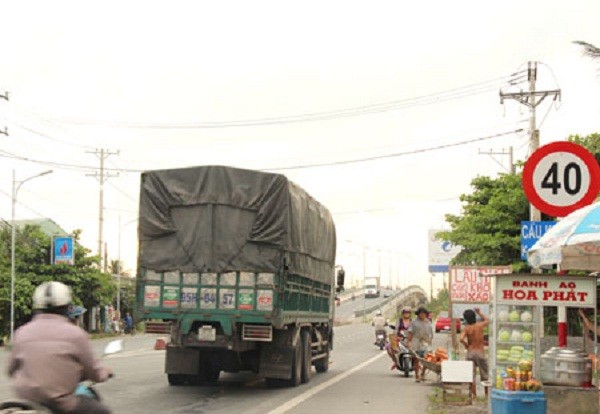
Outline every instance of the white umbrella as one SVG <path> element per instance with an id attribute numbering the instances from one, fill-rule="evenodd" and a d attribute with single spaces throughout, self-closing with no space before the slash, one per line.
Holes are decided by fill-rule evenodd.
<path id="1" fill-rule="evenodd" d="M 600 201 L 573 212 L 565 217 L 543 235 L 528 251 L 528 262 L 535 268 L 548 267 L 556 264 L 563 270 L 575 269 L 579 270 L 600 271 Z"/>

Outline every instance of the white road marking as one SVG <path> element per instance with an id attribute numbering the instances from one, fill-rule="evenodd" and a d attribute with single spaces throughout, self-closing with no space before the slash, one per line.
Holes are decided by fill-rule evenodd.
<path id="1" fill-rule="evenodd" d="M 378 359 L 387 354 L 388 353 L 378 353 L 377 355 L 369 359 L 349 370 L 332 378 L 325 382 L 308 390 L 268 413 L 269 414 L 282 414 L 290 410 L 308 399 L 314 395 L 326 389 L 349 376 Z"/>

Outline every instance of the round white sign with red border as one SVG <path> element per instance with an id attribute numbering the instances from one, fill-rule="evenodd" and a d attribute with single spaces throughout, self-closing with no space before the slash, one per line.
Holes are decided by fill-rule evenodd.
<path id="1" fill-rule="evenodd" d="M 554 142 L 541 147 L 530 156 L 524 167 L 522 180 L 525 193 L 529 201 L 542 212 L 553 217 L 563 217 L 576 210 L 594 202 L 600 190 L 600 167 L 594 156 L 586 149 L 580 145 L 569 142 Z"/>

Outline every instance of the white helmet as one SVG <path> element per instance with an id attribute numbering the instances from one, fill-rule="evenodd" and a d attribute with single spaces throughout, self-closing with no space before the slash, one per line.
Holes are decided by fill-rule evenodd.
<path id="1" fill-rule="evenodd" d="M 382 314 L 383 313 L 379 310 L 376 311 L 376 316 L 381 316 Z"/>
<path id="2" fill-rule="evenodd" d="M 33 296 L 33 301 L 34 309 L 49 309 L 68 305 L 72 302 L 71 289 L 61 282 L 52 281 L 50 282 L 44 282 L 35 289 Z"/>

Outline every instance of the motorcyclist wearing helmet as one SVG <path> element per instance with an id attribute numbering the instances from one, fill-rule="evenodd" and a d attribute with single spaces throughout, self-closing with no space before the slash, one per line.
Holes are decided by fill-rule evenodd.
<path id="1" fill-rule="evenodd" d="M 404 341 L 406 337 L 406 332 L 409 328 L 411 324 L 412 320 L 412 312 L 410 307 L 404 306 L 395 326 L 395 330 L 397 341 Z M 387 348 L 388 354 L 393 362 L 393 363 L 390 369 L 393 370 L 397 368 L 396 363 L 396 358 L 394 354 L 398 351 L 390 343 Z"/>
<path id="2" fill-rule="evenodd" d="M 377 337 L 378 331 L 383 331 L 385 337 L 386 331 L 385 333 L 385 328 L 388 324 L 386 320 L 382 315 L 382 311 L 378 310 L 377 309 L 375 317 L 372 320 L 372 326 L 374 326 L 375 332 L 375 344 L 377 344 Z"/>
<path id="3" fill-rule="evenodd" d="M 56 413 L 65 413 L 110 414 L 110 409 L 98 401 L 87 397 L 74 395 L 78 383 L 86 379 L 96 382 L 103 382 L 113 375 L 111 370 L 101 366 L 94 356 L 86 331 L 69 322 L 68 316 L 69 306 L 72 300 L 70 288 L 62 283 L 53 281 L 44 283 L 37 287 L 33 296 L 33 302 L 36 312 L 31 321 L 18 329 L 15 333 L 12 343 L 12 351 L 9 359 L 8 372 L 13 381 L 13 388 L 17 396 L 46 406 Z"/>

